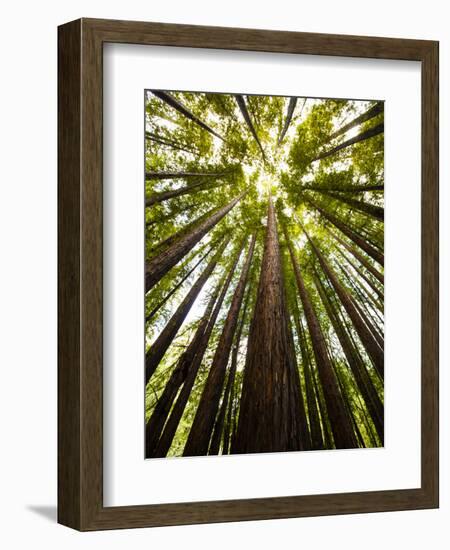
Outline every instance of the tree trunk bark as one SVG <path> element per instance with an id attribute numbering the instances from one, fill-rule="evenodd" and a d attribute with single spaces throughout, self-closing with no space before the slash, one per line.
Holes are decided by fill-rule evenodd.
<path id="1" fill-rule="evenodd" d="M 335 240 L 336 240 L 358 260 L 383 286 L 384 284 L 384 275 L 380 272 L 365 258 L 357 251 L 352 247 L 345 242 L 332 232 L 330 231 L 331 234 Z"/>
<path id="2" fill-rule="evenodd" d="M 236 437 L 232 443 L 231 453 L 277 452 L 299 449 L 301 445 L 297 419 L 293 417 L 293 411 L 297 409 L 298 404 L 293 403 L 292 381 L 293 371 L 296 366 L 292 364 L 291 340 L 287 320 L 284 285 L 281 262 L 276 217 L 272 200 L 269 196 L 268 216 L 264 250 L 256 301 L 249 335 Z"/>
<path id="3" fill-rule="evenodd" d="M 202 456 L 207 454 L 210 441 L 218 409 L 230 353 L 238 321 L 240 311 L 256 242 L 256 235 L 253 235 L 242 271 L 237 285 L 234 294 L 211 365 L 198 407 L 183 452 L 183 456 Z"/>
<path id="4" fill-rule="evenodd" d="M 220 441 L 223 429 L 223 454 L 228 454 L 229 450 L 229 443 L 230 431 L 234 394 L 234 386 L 238 357 L 239 349 L 242 333 L 245 323 L 248 305 L 251 292 L 251 286 L 249 286 L 242 310 L 241 318 L 236 333 L 234 345 L 231 354 L 231 363 L 227 383 L 221 408 L 214 430 L 208 454 L 213 455 L 218 453 L 220 449 Z"/>
<path id="5" fill-rule="evenodd" d="M 176 179 L 181 179 L 193 177 L 212 177 L 216 178 L 224 175 L 224 172 L 220 173 L 196 172 L 175 172 L 165 171 L 161 172 L 155 171 L 146 171 L 145 176 L 145 180 L 153 180 Z"/>
<path id="6" fill-rule="evenodd" d="M 241 95 L 235 95 L 236 101 L 240 109 L 244 119 L 250 131 L 254 138 L 257 143 L 262 155 L 264 162 L 266 161 L 265 153 L 260 141 L 253 124 L 249 113 L 247 109 L 246 103 L 244 97 Z"/>
<path id="7" fill-rule="evenodd" d="M 170 147 L 176 150 L 182 151 L 190 154 L 199 155 L 198 151 L 191 148 L 185 144 L 175 142 L 164 137 L 153 134 L 149 132 L 146 132 L 146 138 L 149 140 L 162 145 Z"/>
<path id="8" fill-rule="evenodd" d="M 384 266 L 384 255 L 364 239 L 358 235 L 343 222 L 317 205 L 312 200 L 308 199 L 308 202 L 325 218 L 357 245 L 373 259 L 383 266 Z"/>
<path id="9" fill-rule="evenodd" d="M 181 196 L 192 193 L 192 194 L 196 193 L 213 188 L 217 187 L 221 184 L 217 183 L 212 184 L 209 182 L 202 181 L 194 184 L 189 185 L 168 191 L 154 193 L 147 197 L 145 201 L 145 206 L 148 207 L 158 203 L 160 203 L 175 197 Z"/>
<path id="10" fill-rule="evenodd" d="M 364 214 L 367 214 L 379 221 L 384 221 L 384 208 L 364 202 L 359 200 L 355 200 L 338 193 L 326 191 L 316 189 L 314 190 L 323 194 L 346 204 L 352 208 Z"/>
<path id="11" fill-rule="evenodd" d="M 341 186 L 335 185 L 324 185 L 320 186 L 308 185 L 304 185 L 300 187 L 300 190 L 310 190 L 319 192 L 323 192 L 353 193 L 351 194 L 360 193 L 374 191 L 384 191 L 384 185 L 345 185 Z"/>
<path id="12" fill-rule="evenodd" d="M 364 122 L 373 118 L 384 111 L 384 102 L 377 102 L 376 104 L 360 115 L 345 125 L 340 128 L 333 134 L 329 137 L 329 141 L 333 139 L 346 132 L 354 127 L 363 123 Z"/>
<path id="13" fill-rule="evenodd" d="M 237 252 L 230 268 L 219 297 L 215 305 L 206 327 L 196 348 L 194 358 L 189 358 L 189 363 L 186 369 L 187 373 L 185 381 L 171 412 L 159 441 L 152 456 L 155 457 L 165 457 L 171 446 L 180 421 L 182 417 L 205 353 L 212 332 L 234 274 L 242 249 L 242 245 Z"/>
<path id="14" fill-rule="evenodd" d="M 173 244 L 164 250 L 146 264 L 146 290 L 147 292 L 182 258 L 201 240 L 206 233 L 207 233 L 238 203 L 245 193 L 243 193 L 234 199 L 224 207 L 212 212 L 196 226 L 191 229 L 188 234 L 183 234 L 173 242 Z"/>
<path id="15" fill-rule="evenodd" d="M 309 352 L 306 341 L 306 337 L 299 311 L 297 306 L 295 313 L 295 323 L 300 347 L 305 381 L 305 386 L 309 420 L 310 424 L 311 440 L 313 450 L 318 450 L 323 449 L 324 444 L 322 434 L 319 411 L 315 393 L 311 370 L 311 368 Z"/>
<path id="16" fill-rule="evenodd" d="M 312 345 L 323 391 L 335 444 L 337 448 L 353 448 L 358 446 L 350 419 L 345 408 L 345 404 L 339 388 L 337 377 L 329 357 L 324 336 L 304 282 L 301 273 L 299 264 L 294 252 L 293 246 L 285 229 L 285 234 L 297 285 L 305 315 L 311 338 Z"/>
<path id="17" fill-rule="evenodd" d="M 372 334 L 355 306 L 354 302 L 349 296 L 344 288 L 340 283 L 321 253 L 311 239 L 308 239 L 315 253 L 324 272 L 331 283 L 351 320 L 369 356 L 372 360 L 377 371 L 383 379 L 384 377 L 384 352 Z"/>
<path id="18" fill-rule="evenodd" d="M 363 398 L 381 441 L 384 442 L 384 408 L 376 390 L 363 362 L 358 352 L 354 347 L 352 342 L 346 331 L 337 311 L 317 274 L 315 277 L 315 284 L 332 325 L 341 345 L 355 379 L 358 388 Z"/>
<path id="19" fill-rule="evenodd" d="M 169 321 L 150 348 L 146 354 L 146 382 L 148 382 L 173 340 L 204 285 L 212 273 L 229 241 L 229 237 L 222 244 L 203 272 L 191 288 Z"/>
<path id="20" fill-rule="evenodd" d="M 205 258 L 211 253 L 212 249 L 210 248 L 195 264 L 169 292 L 164 297 L 151 311 L 146 317 L 145 320 L 146 323 L 150 321 L 156 314 L 184 283 L 190 276 Z"/>
<path id="21" fill-rule="evenodd" d="M 338 152 L 350 146 L 376 136 L 384 132 L 384 123 L 381 123 L 373 127 L 366 130 L 360 134 L 344 142 L 328 151 L 322 153 L 316 157 L 313 161 L 320 160 L 328 157 L 333 155 Z"/>
<path id="22" fill-rule="evenodd" d="M 225 142 L 224 138 L 215 131 L 212 128 L 202 121 L 189 110 L 180 102 L 167 92 L 161 91 L 152 90 L 153 94 L 160 99 L 192 121 L 196 124 L 210 133 Z"/>
<path id="23" fill-rule="evenodd" d="M 293 114 L 297 103 L 297 97 L 291 97 L 289 101 L 286 117 L 284 125 L 277 143 L 278 143 L 278 147 L 281 144 L 286 134 L 292 119 Z"/>

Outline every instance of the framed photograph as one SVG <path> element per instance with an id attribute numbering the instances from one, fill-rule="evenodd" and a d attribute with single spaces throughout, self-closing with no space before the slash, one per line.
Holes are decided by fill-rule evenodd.
<path id="1" fill-rule="evenodd" d="M 58 355 L 58 521 L 79 531 L 433 508 L 438 506 L 438 42 L 89 19 L 82 19 L 59 26 L 58 91 L 59 346 Z"/>

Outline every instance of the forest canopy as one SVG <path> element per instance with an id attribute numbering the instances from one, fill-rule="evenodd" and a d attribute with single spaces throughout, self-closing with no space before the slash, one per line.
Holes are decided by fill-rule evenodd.
<path id="1" fill-rule="evenodd" d="M 186 456 L 377 447 L 384 445 L 384 102 L 148 90 L 145 105 L 145 289 L 146 457 Z"/>

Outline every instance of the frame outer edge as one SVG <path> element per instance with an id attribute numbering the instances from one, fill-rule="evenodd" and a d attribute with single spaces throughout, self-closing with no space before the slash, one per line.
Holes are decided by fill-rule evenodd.
<path id="1" fill-rule="evenodd" d="M 81 124 L 81 97 L 80 93 L 81 79 L 81 22 L 77 20 L 58 27 L 58 522 L 76 529 L 80 527 L 82 505 L 80 471 L 80 421 L 82 414 L 80 395 L 80 273 L 80 183 L 81 151 L 80 146 Z"/>
<path id="2" fill-rule="evenodd" d="M 58 522 L 81 531 L 106 529 L 203 523 L 431 508 L 438 506 L 437 349 L 437 288 L 429 290 L 422 286 L 423 297 L 430 300 L 426 310 L 430 329 L 423 332 L 431 359 L 422 362 L 428 369 L 422 369 L 422 390 L 426 396 L 422 404 L 422 488 L 396 491 L 235 500 L 105 508 L 103 504 L 102 361 L 102 48 L 104 41 L 256 51 L 287 51 L 317 55 L 339 55 L 369 58 L 407 59 L 423 61 L 422 90 L 428 102 L 423 105 L 423 136 L 422 154 L 426 159 L 422 167 L 423 188 L 430 198 L 422 203 L 422 219 L 430 229 L 422 233 L 423 243 L 431 246 L 431 252 L 422 251 L 424 277 L 434 287 L 438 278 L 437 270 L 438 138 L 437 42 L 273 31 L 90 19 L 81 19 L 59 27 L 58 38 L 58 340 Z"/>

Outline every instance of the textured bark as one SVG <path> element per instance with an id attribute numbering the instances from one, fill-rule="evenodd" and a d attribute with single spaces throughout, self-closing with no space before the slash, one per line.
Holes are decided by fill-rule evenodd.
<path id="1" fill-rule="evenodd" d="M 382 290 L 378 288 L 374 281 L 367 276 L 359 266 L 341 250 L 341 254 L 353 269 L 367 284 L 371 289 L 377 298 L 369 294 L 368 295 L 372 302 L 382 311 L 383 309 L 382 304 L 384 301 L 384 294 Z"/>
<path id="2" fill-rule="evenodd" d="M 319 186 L 309 185 L 304 185 L 300 187 L 300 190 L 310 190 L 324 193 L 326 192 L 349 193 L 353 194 L 374 191 L 384 191 L 384 185 L 341 185 L 343 186 L 335 185 L 323 185 Z"/>
<path id="3" fill-rule="evenodd" d="M 336 309 L 318 276 L 316 274 L 315 279 L 315 283 L 322 301 L 348 362 L 358 388 L 363 398 L 381 441 L 384 442 L 384 408 L 376 390 L 359 353 L 355 348 L 350 338 L 345 329 L 345 325 L 342 322 Z"/>
<path id="4" fill-rule="evenodd" d="M 146 322 L 149 322 L 164 305 L 171 298 L 190 276 L 205 258 L 210 254 L 212 249 L 210 248 L 194 265 L 182 278 L 164 297 L 150 312 L 145 319 Z"/>
<path id="5" fill-rule="evenodd" d="M 250 131 L 254 138 L 257 143 L 262 155 L 264 162 L 266 161 L 265 153 L 255 129 L 249 113 L 246 104 L 244 97 L 241 95 L 236 95 L 235 97 L 244 119 Z"/>
<path id="6" fill-rule="evenodd" d="M 197 193 L 209 189 L 214 188 L 220 185 L 220 183 L 214 183 L 201 181 L 193 184 L 163 192 L 154 193 L 146 197 L 145 203 L 146 207 L 180 196 Z"/>
<path id="7" fill-rule="evenodd" d="M 323 194 L 341 202 L 345 203 L 353 209 L 370 216 L 380 221 L 384 221 L 384 208 L 362 201 L 353 199 L 344 195 L 338 193 L 326 191 L 319 191 Z"/>
<path id="8" fill-rule="evenodd" d="M 230 429 L 234 395 L 234 383 L 236 375 L 239 347 L 246 319 L 248 304 L 251 292 L 251 286 L 248 286 L 247 292 L 242 309 L 241 318 L 235 335 L 233 348 L 231 351 L 231 360 L 226 387 L 219 413 L 216 422 L 210 444 L 208 454 L 213 455 L 218 454 L 220 449 L 220 440 L 223 439 L 223 453 L 221 454 L 228 454 L 229 448 Z M 222 429 L 223 431 L 223 438 L 222 437 Z"/>
<path id="9" fill-rule="evenodd" d="M 208 216 L 195 226 L 186 234 L 181 234 L 168 248 L 164 250 L 146 264 L 146 291 L 150 290 L 162 277 L 202 239 L 204 235 L 210 231 L 239 201 L 243 197 L 245 193 L 243 193 L 225 206 L 215 211 L 211 211 Z"/>
<path id="10" fill-rule="evenodd" d="M 291 412 L 297 408 L 293 401 L 292 382 L 292 373 L 296 366 L 292 364 L 291 341 L 287 320 L 284 285 L 281 263 L 275 210 L 270 196 L 264 250 L 256 301 L 248 341 L 246 362 L 244 373 L 237 430 L 235 439 L 232 443 L 232 453 L 275 452 L 293 450 L 298 450 L 300 446 L 300 437 L 297 420 Z"/>
<path id="11" fill-rule="evenodd" d="M 167 138 L 153 134 L 149 132 L 146 132 L 146 138 L 149 140 L 162 145 L 170 147 L 176 150 L 182 151 L 191 154 L 198 155 L 198 151 L 189 147 L 188 145 L 176 142 Z"/>
<path id="12" fill-rule="evenodd" d="M 382 347 L 378 343 L 364 321 L 354 302 L 341 284 L 321 253 L 312 240 L 310 240 L 311 245 L 315 253 L 324 272 L 331 283 L 334 289 L 351 320 L 367 352 L 380 376 L 384 379 L 384 352 Z"/>
<path id="13" fill-rule="evenodd" d="M 189 368 L 198 350 L 200 342 L 208 324 L 209 320 L 220 291 L 222 285 L 218 284 L 215 290 L 211 296 L 197 327 L 194 335 L 186 350 L 182 354 L 165 387 L 155 406 L 154 410 L 146 425 L 146 457 L 152 457 L 171 408 L 174 402 L 180 388 L 186 379 Z"/>
<path id="14" fill-rule="evenodd" d="M 353 448 L 358 446 L 350 419 L 345 408 L 345 404 L 339 388 L 337 377 L 329 357 L 324 336 L 312 303 L 302 277 L 299 264 L 294 252 L 293 246 L 287 234 L 287 230 L 285 232 L 289 251 L 296 281 L 311 338 L 312 345 L 326 404 L 328 416 L 331 426 L 336 447 L 339 448 Z"/>
<path id="15" fill-rule="evenodd" d="M 201 456 L 207 454 L 210 441 L 218 409 L 230 353 L 237 325 L 254 251 L 256 240 L 256 234 L 251 240 L 246 259 L 242 268 L 240 277 L 234 293 L 233 297 L 211 365 L 209 372 L 183 453 L 184 456 Z"/>
<path id="16" fill-rule="evenodd" d="M 311 364 L 309 352 L 306 341 L 306 337 L 301 318 L 297 307 L 294 318 L 296 329 L 300 347 L 305 383 L 305 389 L 306 395 L 311 438 L 312 449 L 317 450 L 323 449 L 324 444 L 320 422 L 320 416 L 314 388 L 314 384 L 311 371 Z"/>
<path id="17" fill-rule="evenodd" d="M 354 119 L 340 128 L 328 138 L 331 140 L 346 132 L 354 127 L 363 123 L 364 122 L 373 118 L 384 111 L 384 102 L 378 102 L 370 108 L 365 112 L 358 116 Z"/>
<path id="18" fill-rule="evenodd" d="M 171 446 L 178 426 L 183 414 L 204 356 L 212 332 L 234 274 L 242 250 L 241 246 L 236 254 L 224 283 L 220 294 L 215 305 L 212 313 L 203 332 L 196 348 L 194 357 L 188 357 L 188 363 L 186 367 L 187 373 L 184 383 L 173 407 L 157 445 L 152 455 L 154 457 L 165 457 Z"/>
<path id="19" fill-rule="evenodd" d="M 334 238 L 360 262 L 360 264 L 364 266 L 383 286 L 384 284 L 384 275 L 379 271 L 363 256 L 356 250 L 345 242 L 332 232 L 330 232 Z"/>
<path id="20" fill-rule="evenodd" d="M 193 177 L 205 178 L 210 177 L 214 177 L 216 178 L 224 175 L 224 173 L 192 172 L 177 172 L 163 171 L 159 172 L 151 171 L 147 171 L 145 174 L 145 180 L 153 180 L 176 179 L 183 179 Z"/>
<path id="21" fill-rule="evenodd" d="M 323 159 L 333 155 L 338 152 L 350 146 L 376 136 L 384 132 L 384 123 L 380 123 L 375 126 L 364 131 L 360 134 L 350 139 L 345 141 L 337 146 L 328 151 L 322 153 L 316 157 L 313 161 Z"/>
<path id="22" fill-rule="evenodd" d="M 308 199 L 308 202 L 325 218 L 330 222 L 351 240 L 373 259 L 383 266 L 384 266 L 384 254 L 370 244 L 363 238 L 350 228 L 342 221 L 319 206 L 312 200 Z"/>
<path id="23" fill-rule="evenodd" d="M 225 141 L 223 137 L 214 130 L 208 125 L 202 121 L 196 116 L 179 101 L 170 94 L 168 92 L 151 90 L 153 94 L 189 119 L 202 128 L 223 141 Z"/>
<path id="24" fill-rule="evenodd" d="M 292 119 L 293 114 L 297 103 L 297 97 L 291 97 L 289 101 L 286 117 L 281 133 L 278 140 L 278 146 L 281 144 L 286 134 Z"/>
<path id="25" fill-rule="evenodd" d="M 223 243 L 215 255 L 210 261 L 205 269 L 191 288 L 176 310 L 167 324 L 161 332 L 146 354 L 146 383 L 150 379 L 173 340 L 204 285 L 212 273 L 222 255 L 225 248 L 229 241 L 229 237 Z"/>

